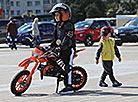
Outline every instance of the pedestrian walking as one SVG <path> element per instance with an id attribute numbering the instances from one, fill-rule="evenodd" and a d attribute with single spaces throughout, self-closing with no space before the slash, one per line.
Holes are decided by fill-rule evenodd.
<path id="1" fill-rule="evenodd" d="M 13 22 L 13 18 L 11 16 L 9 19 L 10 21 L 7 25 L 7 29 L 6 36 L 10 36 L 12 40 L 11 50 L 13 50 L 14 47 L 17 51 L 16 42 L 15 44 L 15 39 L 17 36 L 18 31 L 17 30 L 17 26 L 15 22 Z"/>
<path id="2" fill-rule="evenodd" d="M 99 85 L 99 86 L 104 87 L 108 87 L 108 84 L 105 83 L 106 76 L 109 75 L 109 77 L 113 85 L 111 86 L 116 87 L 123 85 L 121 84 L 123 83 L 119 83 L 115 78 L 113 74 L 113 67 L 112 69 L 113 65 L 114 55 L 116 55 L 118 59 L 119 62 L 121 62 L 121 56 L 115 42 L 114 38 L 110 37 L 113 35 L 110 31 L 110 28 L 109 28 L 105 26 L 105 28 L 104 26 L 101 30 L 101 35 L 100 46 L 98 50 L 97 49 L 96 58 L 96 64 L 100 63 L 99 62 L 100 53 L 102 57 L 102 62 L 104 70 L 102 74 L 101 79 Z"/>
<path id="3" fill-rule="evenodd" d="M 37 18 L 35 18 L 33 23 L 32 24 L 32 31 L 33 43 L 33 47 L 38 46 L 39 45 L 41 40 L 40 35 L 39 28 L 38 27 L 38 23 L 39 19 Z"/>

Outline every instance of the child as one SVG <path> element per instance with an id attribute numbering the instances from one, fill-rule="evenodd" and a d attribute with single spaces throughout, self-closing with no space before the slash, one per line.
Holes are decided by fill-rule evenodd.
<path id="1" fill-rule="evenodd" d="M 109 87 L 107 86 L 109 85 L 104 82 L 106 78 L 106 77 L 108 74 L 111 81 L 114 84 L 111 86 L 116 87 L 123 85 L 121 84 L 123 83 L 119 83 L 115 78 L 113 74 L 113 68 L 112 70 L 114 55 L 118 56 L 117 57 L 119 62 L 121 62 L 121 59 L 119 51 L 115 43 L 114 38 L 111 37 L 112 33 L 110 32 L 110 28 L 106 27 L 103 27 L 101 30 L 101 37 L 102 35 L 100 42 L 100 46 L 98 50 L 97 49 L 96 58 L 96 64 L 100 63 L 99 62 L 100 52 L 102 56 L 102 61 L 104 69 L 104 71 L 101 77 L 101 79 L 99 85 L 99 86 L 104 87 Z"/>
<path id="2" fill-rule="evenodd" d="M 62 59 L 66 66 L 65 67 L 65 75 L 66 73 L 65 80 L 65 88 L 64 88 L 58 93 L 63 94 L 73 93 L 74 91 L 72 87 L 72 67 L 68 65 L 72 65 L 73 61 L 73 57 L 75 50 L 76 45 L 75 42 L 74 35 L 75 27 L 74 29 L 74 24 L 71 23 L 71 11 L 69 6 L 65 4 L 61 3 L 59 3 L 57 4 L 51 9 L 50 13 L 52 13 L 54 17 L 54 19 L 56 23 L 56 25 L 55 29 L 53 43 L 52 41 L 51 47 L 58 47 L 56 48 L 60 49 L 60 58 Z"/>

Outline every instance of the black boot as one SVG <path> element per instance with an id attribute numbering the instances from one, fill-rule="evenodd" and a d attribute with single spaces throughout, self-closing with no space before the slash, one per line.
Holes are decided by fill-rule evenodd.
<path id="1" fill-rule="evenodd" d="M 74 91 L 72 87 L 72 85 L 69 85 L 67 86 L 58 93 L 63 95 L 64 94 L 70 94 L 74 93 Z"/>
<path id="2" fill-rule="evenodd" d="M 115 81 L 112 86 L 114 87 L 118 87 L 122 85 L 122 83 L 120 83 L 117 81 Z"/>
<path id="3" fill-rule="evenodd" d="M 15 47 L 15 50 L 17 50 L 17 47 Z"/>
<path id="4" fill-rule="evenodd" d="M 108 83 L 107 85 L 104 81 L 100 81 L 99 84 L 100 87 L 108 87 Z"/>

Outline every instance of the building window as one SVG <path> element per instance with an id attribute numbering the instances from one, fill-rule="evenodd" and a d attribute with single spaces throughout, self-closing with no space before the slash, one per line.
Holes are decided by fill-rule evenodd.
<path id="1" fill-rule="evenodd" d="M 44 14 L 45 14 L 49 13 L 51 9 L 44 9 Z"/>
<path id="2" fill-rule="evenodd" d="M 16 1 L 16 6 L 20 6 L 20 2 L 18 1 Z"/>
<path id="3" fill-rule="evenodd" d="M 32 1 L 27 1 L 27 6 L 32 6 Z"/>
<path id="4" fill-rule="evenodd" d="M 52 0 L 53 5 L 54 4 L 57 3 L 57 0 Z"/>
<path id="5" fill-rule="evenodd" d="M 48 13 L 47 10 L 44 10 L 44 14 L 47 14 Z"/>
<path id="6" fill-rule="evenodd" d="M 12 0 L 11 2 L 11 6 L 14 6 L 14 2 Z"/>
<path id="7" fill-rule="evenodd" d="M 17 10 L 17 15 L 20 15 L 20 10 Z"/>
<path id="8" fill-rule="evenodd" d="M 47 10 L 44 10 L 44 13 L 47 13 Z"/>
<path id="9" fill-rule="evenodd" d="M 41 12 L 41 10 L 36 10 L 36 14 L 40 14 Z"/>
<path id="10" fill-rule="evenodd" d="M 9 1 L 7 0 L 6 3 L 6 5 L 9 5 Z"/>
<path id="11" fill-rule="evenodd" d="M 14 15 L 14 10 L 11 10 L 11 15 Z"/>
<path id="12" fill-rule="evenodd" d="M 44 4 L 50 4 L 50 0 L 44 0 L 43 3 Z"/>
<path id="13" fill-rule="evenodd" d="M 29 13 L 33 11 L 31 10 L 26 11 Z"/>
<path id="14" fill-rule="evenodd" d="M 40 1 L 35 1 L 35 6 L 39 6 L 40 5 Z"/>

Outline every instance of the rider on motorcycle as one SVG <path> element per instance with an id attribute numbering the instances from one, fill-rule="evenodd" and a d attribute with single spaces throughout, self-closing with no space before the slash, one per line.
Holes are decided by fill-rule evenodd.
<path id="1" fill-rule="evenodd" d="M 70 20 L 71 18 L 71 10 L 69 6 L 65 4 L 61 3 L 56 4 L 51 10 L 50 13 L 51 13 L 54 15 L 54 19 L 56 23 L 55 31 L 54 34 L 54 38 L 51 44 L 51 47 L 55 47 L 61 50 L 59 50 L 60 55 L 59 55 L 60 57 L 63 61 L 65 65 L 65 69 L 64 67 L 65 73 L 65 78 L 66 76 L 65 81 L 66 81 L 65 88 L 60 91 L 59 93 L 62 94 L 73 93 L 74 91 L 72 87 L 72 69 L 71 71 L 72 67 L 70 65 L 74 64 L 73 63 L 73 58 L 75 50 L 76 44 L 75 45 L 74 33 L 75 29 L 73 23 L 72 24 Z"/>

